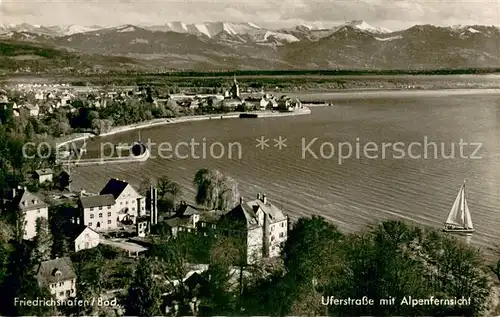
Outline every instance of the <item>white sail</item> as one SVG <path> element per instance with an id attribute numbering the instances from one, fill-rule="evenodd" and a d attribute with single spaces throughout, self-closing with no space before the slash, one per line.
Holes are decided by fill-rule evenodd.
<path id="1" fill-rule="evenodd" d="M 461 213 L 460 211 L 462 203 L 462 193 L 463 185 L 456 198 L 446 221 L 446 224 L 457 226 L 462 226 L 463 223 L 461 219 Z"/>
<path id="2" fill-rule="evenodd" d="M 466 199 L 465 194 L 465 184 L 461 187 L 457 196 L 451 209 L 445 224 L 454 226 L 466 229 L 473 229 L 473 226 L 470 213 Z"/>
<path id="3" fill-rule="evenodd" d="M 473 224 L 471 218 L 470 212 L 468 207 L 467 202 L 464 194 L 464 214 L 465 216 L 464 227 L 468 229 L 473 229 Z"/>

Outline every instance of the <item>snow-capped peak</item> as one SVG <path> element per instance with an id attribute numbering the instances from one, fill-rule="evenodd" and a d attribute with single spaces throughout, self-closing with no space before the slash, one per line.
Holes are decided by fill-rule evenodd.
<path id="1" fill-rule="evenodd" d="M 232 28 L 230 24 L 226 23 L 223 23 L 223 31 L 224 31 L 232 35 L 237 35 L 238 33 Z"/>
<path id="2" fill-rule="evenodd" d="M 134 26 L 130 25 L 122 25 L 124 26 L 117 27 L 117 32 L 123 33 L 126 32 L 132 32 L 136 31 L 136 28 Z"/>
<path id="3" fill-rule="evenodd" d="M 209 37 L 211 37 L 211 35 L 206 25 L 202 23 L 196 23 L 198 24 L 194 24 L 195 29 L 199 32 Z"/>
<path id="4" fill-rule="evenodd" d="M 389 33 L 392 31 L 385 28 L 376 27 L 369 24 L 365 21 L 363 20 L 355 20 L 347 23 L 345 24 L 355 28 L 372 33 Z"/>
<path id="5" fill-rule="evenodd" d="M 246 23 L 251 27 L 258 29 L 261 29 L 259 26 L 251 22 Z"/>
<path id="6" fill-rule="evenodd" d="M 305 28 L 309 30 L 311 30 L 314 28 L 312 26 L 304 24 L 300 24 L 299 27 Z"/>
<path id="7" fill-rule="evenodd" d="M 481 32 L 471 27 L 470 27 L 466 30 L 472 33 L 481 33 Z"/>

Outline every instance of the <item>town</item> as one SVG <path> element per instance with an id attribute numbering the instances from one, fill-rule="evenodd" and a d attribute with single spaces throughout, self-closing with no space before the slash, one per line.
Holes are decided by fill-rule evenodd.
<path id="1" fill-rule="evenodd" d="M 249 90 L 244 97 L 235 76 L 232 85 L 225 91 L 216 88 L 206 89 L 201 93 L 194 93 L 192 88 L 181 91 L 177 88 L 155 88 L 148 85 L 132 87 L 126 87 L 72 86 L 68 84 L 20 84 L 8 86 L 0 92 L 0 108 L 3 120 L 7 120 L 11 117 L 24 118 L 26 129 L 36 134 L 48 134 L 54 137 L 59 137 L 74 133 L 90 131 L 99 134 L 108 132 L 115 127 L 156 119 L 186 116 L 235 112 L 261 111 L 292 112 L 303 107 L 301 101 L 285 95 L 277 97 L 267 93 Z"/>
<path id="2" fill-rule="evenodd" d="M 408 295 L 424 298 L 438 293 L 449 299 L 459 292 L 474 299 L 472 305 L 421 308 L 426 315 L 441 313 L 479 316 L 495 308 L 492 287 L 500 277 L 500 260 L 483 270 L 477 268 L 478 255 L 473 249 L 434 230 L 418 227 L 396 220 L 384 221 L 360 233 L 345 233 L 305 204 L 303 216 L 293 218 L 282 198 L 266 193 L 272 191 L 272 183 L 246 197 L 240 194 L 241 185 L 247 193 L 252 186 L 221 170 L 201 165 L 192 178 L 192 188 L 184 188 L 167 174 L 132 183 L 120 176 L 115 176 L 100 184 L 97 191 L 74 186 L 73 166 L 55 156 L 51 147 L 41 151 L 36 145 L 26 149 L 24 145 L 50 141 L 54 148 L 88 134 L 102 136 L 127 127 L 166 121 L 181 117 L 192 118 L 201 116 L 220 117 L 227 113 L 261 113 L 293 115 L 304 112 L 306 106 L 298 99 L 283 95 L 277 98 L 266 92 L 243 92 L 234 76 L 226 89 L 215 87 L 202 92 L 182 91 L 175 87 L 156 88 L 149 86 L 123 87 L 78 87 L 65 84 L 22 84 L 6 87 L 1 91 L 0 116 L 0 294 L 0 315 L 69 316 L 108 316 L 307 315 L 313 312 L 319 315 L 360 315 L 415 314 L 413 306 L 339 306 L 322 304 L 323 296 L 339 298 L 402 298 Z M 460 282 L 465 275 L 472 283 Z"/>

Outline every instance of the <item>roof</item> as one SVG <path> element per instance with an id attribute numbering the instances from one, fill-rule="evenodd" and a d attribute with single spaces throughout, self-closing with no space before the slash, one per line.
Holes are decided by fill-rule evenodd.
<path id="1" fill-rule="evenodd" d="M 287 219 L 287 218 L 281 210 L 274 205 L 268 202 L 264 204 L 261 200 L 257 199 L 245 203 L 241 203 L 235 207 L 224 216 L 234 220 L 246 222 L 248 228 L 253 227 L 258 225 L 258 221 L 257 212 L 260 209 L 263 213 L 267 215 L 272 223 L 283 221 Z"/>
<path id="2" fill-rule="evenodd" d="M 47 175 L 53 174 L 53 170 L 49 168 L 45 169 L 40 169 L 35 171 L 35 172 L 38 176 Z"/>
<path id="3" fill-rule="evenodd" d="M 178 218 L 183 220 L 177 223 L 174 221 L 172 221 L 172 224 L 179 224 L 186 219 L 190 219 L 194 215 L 199 215 L 199 220 L 204 222 L 211 223 L 216 223 L 225 212 L 214 210 L 209 210 L 192 206 L 188 204 L 181 204 L 177 212 L 176 216 L 169 218 L 174 219 Z"/>
<path id="4" fill-rule="evenodd" d="M 22 105 L 26 108 L 30 110 L 38 110 L 39 108 L 39 106 L 38 105 L 34 105 L 29 103 L 25 103 L 27 104 Z"/>
<path id="5" fill-rule="evenodd" d="M 243 100 L 239 98 L 228 98 L 221 101 L 224 103 L 241 103 Z"/>
<path id="6" fill-rule="evenodd" d="M 104 206 L 110 206 L 115 204 L 115 199 L 112 194 L 107 194 L 103 195 L 99 195 L 84 197 L 80 197 L 80 203 L 83 208 L 90 208 Z"/>
<path id="7" fill-rule="evenodd" d="M 244 203 L 240 203 L 225 215 L 224 217 L 229 219 L 238 221 L 242 221 L 246 223 L 247 227 L 251 227 L 258 226 L 258 221 L 256 211 L 258 210 L 252 210 L 254 209 Z"/>
<path id="8" fill-rule="evenodd" d="M 190 217 L 174 216 L 170 218 L 169 218 L 164 221 L 166 224 L 172 228 L 183 227 L 188 227 L 186 226 L 192 227 L 194 227 L 189 225 L 192 223 Z"/>
<path id="9" fill-rule="evenodd" d="M 72 236 L 73 240 L 74 240 L 81 236 L 85 231 L 91 231 L 99 235 L 98 233 L 89 227 L 87 226 L 81 226 L 83 227 L 78 227 L 73 231 L 73 235 Z"/>
<path id="10" fill-rule="evenodd" d="M 20 195 L 15 198 L 17 201 L 18 207 L 22 210 L 29 210 L 47 207 L 48 205 L 44 203 L 42 199 L 36 195 L 32 193 L 27 190 L 23 190 Z"/>
<path id="11" fill-rule="evenodd" d="M 129 184 L 127 182 L 113 178 L 108 181 L 108 182 L 100 193 L 100 195 L 104 195 L 109 194 L 113 195 L 114 199 L 117 199 Z"/>
<path id="12" fill-rule="evenodd" d="M 272 223 L 273 222 L 277 222 L 282 221 L 287 219 L 282 210 L 277 207 L 274 205 L 268 202 L 267 201 L 265 205 L 261 200 L 258 199 L 247 202 L 247 205 L 252 206 L 250 207 L 256 208 L 253 206 L 257 206 L 260 207 L 263 212 L 268 215 Z"/>
<path id="13" fill-rule="evenodd" d="M 47 286 L 55 282 L 68 280 L 77 278 L 73 266 L 72 262 L 69 257 L 64 257 L 42 262 L 39 266 L 37 270 L 37 278 L 40 284 Z"/>
<path id="14" fill-rule="evenodd" d="M 221 217 L 225 214 L 223 211 L 215 210 L 211 211 L 203 211 L 199 214 L 200 218 L 200 222 L 201 221 L 208 223 L 217 223 Z"/>
<path id="15" fill-rule="evenodd" d="M 178 216 L 179 215 L 188 216 L 195 214 L 198 214 L 204 210 L 199 208 L 198 208 L 188 204 L 183 203 L 185 204 L 181 204 L 181 205 L 177 211 Z"/>

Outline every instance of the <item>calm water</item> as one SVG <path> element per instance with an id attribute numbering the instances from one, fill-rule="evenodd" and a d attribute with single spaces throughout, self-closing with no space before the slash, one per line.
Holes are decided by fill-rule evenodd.
<path id="1" fill-rule="evenodd" d="M 76 168 L 74 188 L 84 188 L 88 191 L 98 191 L 110 177 L 122 178 L 137 185 L 144 179 L 166 175 L 183 185 L 186 199 L 191 200 L 195 192 L 191 183 L 195 171 L 204 167 L 218 169 L 238 180 L 240 191 L 246 199 L 254 198 L 257 192 L 266 193 L 270 200 L 280 206 L 293 218 L 314 214 L 322 215 L 346 231 L 358 230 L 383 219 L 401 219 L 438 228 L 442 226 L 463 180 L 467 178 L 469 206 L 477 232 L 471 240 L 476 245 L 489 248 L 500 239 L 500 95 L 479 95 L 428 97 L 419 96 L 352 99 L 343 98 L 335 103 L 336 107 L 313 108 L 310 116 L 258 119 L 233 119 L 186 123 L 141 130 L 142 140 L 150 138 L 155 142 L 169 142 L 173 144 L 194 139 L 200 143 L 204 137 L 208 144 L 218 141 L 226 145 L 231 142 L 241 142 L 243 159 L 154 159 L 145 163 Z M 383 159 L 381 149 L 376 160 L 361 156 L 348 159 L 339 164 L 337 152 L 332 159 L 320 157 L 320 143 L 325 142 L 336 144 L 344 142 L 359 143 L 362 149 L 367 142 L 375 142 L 380 148 L 384 142 L 403 142 L 406 148 L 412 142 L 423 143 L 425 138 L 438 144 L 438 157 L 434 158 L 434 151 L 430 147 L 427 159 L 406 158 L 400 159 L 393 157 L 398 154 L 388 149 Z M 476 155 L 481 159 L 461 158 L 458 146 L 461 138 L 465 142 L 480 142 L 484 145 Z M 130 142 L 137 139 L 137 131 L 106 138 L 112 142 Z M 302 158 L 302 138 L 308 143 L 314 138 L 319 138 L 311 149 L 319 158 L 315 159 L 309 154 Z M 270 147 L 263 150 L 257 149 L 255 139 L 261 136 L 271 137 Z M 272 139 L 280 136 L 286 138 L 287 147 L 280 150 L 274 147 Z M 442 158 L 440 142 L 444 144 L 445 155 L 449 155 L 455 144 L 455 159 Z M 464 155 L 471 155 L 476 146 L 464 146 Z M 415 148 L 412 155 L 423 154 L 423 150 Z M 330 147 L 324 146 L 325 157 L 330 154 Z"/>

